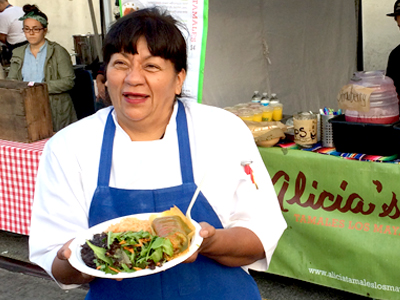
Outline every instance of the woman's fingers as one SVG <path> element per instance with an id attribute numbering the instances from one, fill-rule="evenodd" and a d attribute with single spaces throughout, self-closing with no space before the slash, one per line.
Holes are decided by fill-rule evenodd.
<path id="1" fill-rule="evenodd" d="M 207 243 L 207 239 L 215 235 L 216 230 L 215 229 L 213 226 L 205 222 L 199 222 L 200 226 L 202 227 L 199 233 L 199 234 L 203 239 L 203 243 Z M 183 262 L 184 263 L 190 263 L 194 262 L 197 258 L 202 246 L 200 246 L 200 248 L 192 255 Z"/>
<path id="2" fill-rule="evenodd" d="M 71 251 L 69 247 L 73 239 L 71 239 L 60 248 L 57 253 L 57 257 L 61 260 L 67 260 L 69 259 L 71 255 Z"/>

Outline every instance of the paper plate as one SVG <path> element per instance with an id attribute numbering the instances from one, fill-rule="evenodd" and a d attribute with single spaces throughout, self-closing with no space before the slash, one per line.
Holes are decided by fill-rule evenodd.
<path id="1" fill-rule="evenodd" d="M 132 278 L 150 275 L 164 271 L 177 265 L 184 261 L 197 251 L 201 244 L 203 239 L 199 234 L 201 227 L 196 221 L 192 220 L 192 224 L 195 226 L 196 230 L 191 242 L 188 252 L 170 261 L 164 263 L 161 267 L 157 267 L 153 270 L 149 269 L 145 269 L 131 273 L 121 272 L 117 274 L 107 274 L 102 271 L 87 266 L 82 259 L 81 254 L 81 246 L 86 243 L 86 240 L 91 240 L 95 234 L 104 232 L 110 225 L 118 223 L 123 219 L 133 217 L 142 220 L 148 220 L 153 213 L 146 213 L 144 214 L 139 214 L 126 216 L 114 219 L 104 222 L 92 227 L 78 235 L 72 242 L 69 247 L 71 250 L 71 257 L 68 259 L 72 266 L 81 272 L 95 277 L 117 279 L 122 278 Z"/>

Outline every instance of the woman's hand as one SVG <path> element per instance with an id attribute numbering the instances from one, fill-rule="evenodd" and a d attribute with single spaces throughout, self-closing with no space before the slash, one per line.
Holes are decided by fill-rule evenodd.
<path id="1" fill-rule="evenodd" d="M 209 224 L 205 222 L 200 222 L 201 227 L 202 227 L 199 233 L 199 234 L 203 239 L 202 245 L 200 247 L 196 252 L 183 262 L 186 263 L 191 263 L 195 261 L 204 244 L 205 242 L 206 244 L 206 239 L 210 238 L 215 234 L 216 230 L 214 227 Z"/>
<path id="2" fill-rule="evenodd" d="M 202 222 L 200 224 L 202 228 L 199 235 L 204 238 L 199 250 L 186 260 L 185 263 L 195 262 L 199 253 L 205 256 L 213 259 L 224 265 L 234 267 L 246 265 L 250 264 L 258 260 L 265 258 L 265 254 L 263 246 L 258 237 L 249 229 L 241 227 L 235 227 L 227 229 L 216 229 L 208 223 Z"/>
<path id="3" fill-rule="evenodd" d="M 71 255 L 71 251 L 69 247 L 72 241 L 72 239 L 66 243 L 59 249 L 55 258 L 53 262 L 52 269 L 52 273 L 56 280 L 61 283 L 66 284 L 83 284 L 92 281 L 95 277 L 82 273 L 71 266 L 68 260 Z"/>

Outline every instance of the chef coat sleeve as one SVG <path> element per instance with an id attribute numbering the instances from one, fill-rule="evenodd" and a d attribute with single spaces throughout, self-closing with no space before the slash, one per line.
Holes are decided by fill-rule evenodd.
<path id="1" fill-rule="evenodd" d="M 51 269 L 53 261 L 56 256 L 57 252 L 63 244 L 72 239 L 80 232 L 88 228 L 87 204 L 83 202 L 84 196 L 80 177 L 79 166 L 75 158 L 73 147 L 64 141 L 61 135 L 56 135 L 47 142 L 40 160 L 36 181 L 30 231 L 29 244 L 30 260 L 40 266 L 52 277 Z M 65 285 L 58 283 L 60 287 L 65 289 L 77 287 L 77 285 Z"/>
<path id="2" fill-rule="evenodd" d="M 272 255 L 277 245 L 279 240 L 287 226 L 286 222 L 282 214 L 276 194 L 271 179 L 257 147 L 254 141 L 253 135 L 245 124 L 242 122 L 234 131 L 236 139 L 238 143 L 230 148 L 234 154 L 232 154 L 233 165 L 237 166 L 238 171 L 230 173 L 236 173 L 236 178 L 237 186 L 232 203 L 231 211 L 225 226 L 228 227 L 244 227 L 255 233 L 262 243 L 267 257 L 243 268 L 245 269 L 250 268 L 259 271 L 266 271 L 272 258 Z M 251 176 L 246 173 L 241 165 L 242 161 L 251 161 L 250 166 L 253 172 L 255 184 L 252 180 Z"/>

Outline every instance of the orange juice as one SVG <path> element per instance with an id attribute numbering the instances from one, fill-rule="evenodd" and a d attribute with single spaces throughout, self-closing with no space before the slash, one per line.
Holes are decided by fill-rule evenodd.
<path id="1" fill-rule="evenodd" d="M 255 109 L 257 110 L 253 110 L 253 116 L 252 121 L 259 122 L 263 121 L 262 120 L 262 117 L 263 111 L 259 109 Z"/>
<path id="2" fill-rule="evenodd" d="M 262 121 L 272 121 L 273 113 L 273 109 L 271 107 L 267 106 L 265 107 L 264 107 L 262 115 Z"/>
<path id="3" fill-rule="evenodd" d="M 272 120 L 273 119 L 275 121 L 279 121 L 281 120 L 283 116 L 283 111 L 282 113 L 283 107 L 284 106 L 280 103 L 278 103 L 273 106 Z"/>

